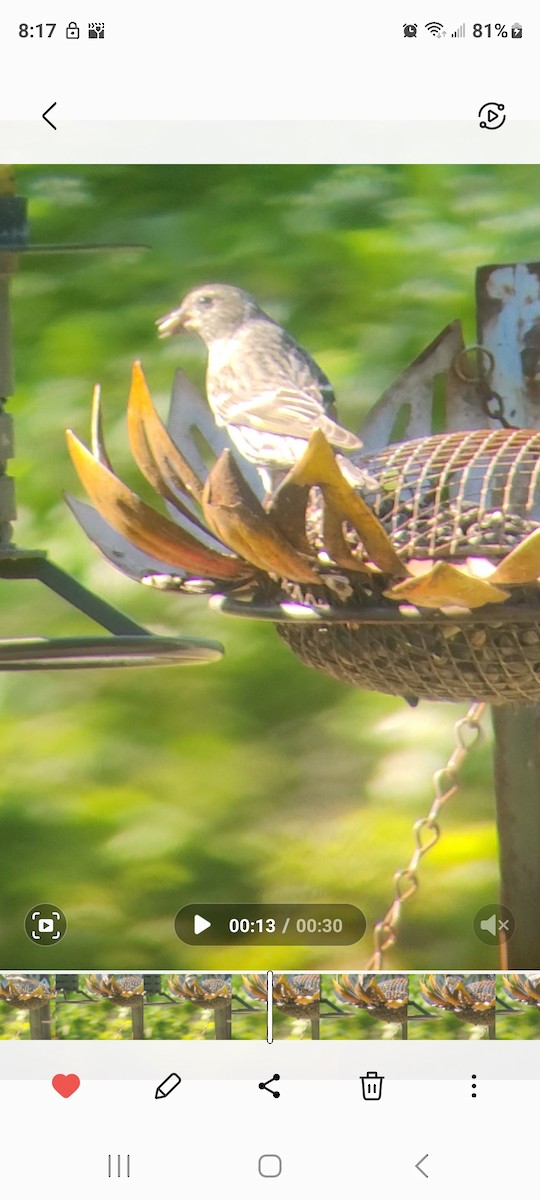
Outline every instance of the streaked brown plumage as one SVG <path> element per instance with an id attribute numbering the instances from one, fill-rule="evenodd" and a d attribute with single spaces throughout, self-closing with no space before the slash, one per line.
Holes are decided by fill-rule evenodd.
<path id="1" fill-rule="evenodd" d="M 320 428 L 333 447 L 346 451 L 359 450 L 362 444 L 357 437 L 339 424 L 333 387 L 314 359 L 242 289 L 224 284 L 208 284 L 189 291 L 178 308 L 157 322 L 159 334 L 163 338 L 184 330 L 197 333 L 208 348 L 207 397 L 218 425 L 224 425 L 243 457 L 265 470 L 285 471 L 302 456 L 311 433 Z"/>

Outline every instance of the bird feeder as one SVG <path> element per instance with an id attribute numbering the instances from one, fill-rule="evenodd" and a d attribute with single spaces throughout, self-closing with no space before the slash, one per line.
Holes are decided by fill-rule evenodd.
<path id="1" fill-rule="evenodd" d="M 479 1026 L 488 1031 L 488 1038 L 494 1040 L 496 1035 L 496 997 L 495 976 L 490 976 L 429 975 L 418 980 L 421 994 L 426 1003 L 455 1016 L 458 1021 L 468 1025 Z"/>
<path id="2" fill-rule="evenodd" d="M 128 410 L 129 441 L 137 464 L 168 507 L 167 518 L 151 509 L 113 473 L 103 440 L 99 410 L 95 408 L 91 449 L 69 434 L 71 457 L 95 508 L 73 499 L 69 503 L 86 533 L 110 560 L 133 578 L 162 589 L 211 594 L 213 607 L 236 617 L 268 620 L 303 663 L 363 688 L 416 699 L 488 702 L 494 706 L 496 786 L 501 852 L 502 901 L 514 913 L 516 932 L 504 948 L 503 965 L 540 965 L 540 843 L 540 766 L 536 746 L 540 732 L 540 538 L 540 263 L 481 267 L 477 275 L 477 342 L 466 347 L 459 321 L 453 321 L 397 379 L 369 413 L 360 431 L 364 450 L 353 462 L 376 482 L 355 491 L 343 477 L 323 433 L 315 430 L 303 457 L 271 496 L 264 497 L 252 467 L 238 458 L 225 430 L 216 428 L 207 405 L 180 371 L 175 378 L 167 427 L 160 422 L 139 364 L 134 367 Z M 197 445 L 202 438 L 217 460 L 209 471 Z M 441 381 L 444 389 L 444 416 L 438 416 Z"/>
<path id="3" fill-rule="evenodd" d="M 13 392 L 9 291 L 10 279 L 18 269 L 20 256 L 30 254 L 100 252 L 130 248 L 125 246 L 85 245 L 40 245 L 30 243 L 25 199 L 14 194 L 14 181 L 9 168 L 0 168 L 0 580 L 37 580 L 108 632 L 101 636 L 53 639 L 38 637 L 0 640 L 0 671 L 137 665 L 187 665 L 218 660 L 223 652 L 218 642 L 200 639 L 156 636 L 83 587 L 49 559 L 44 551 L 21 549 L 12 541 L 12 524 L 16 516 L 13 480 L 6 473 L 9 460 L 13 457 L 13 420 L 5 410 L 6 400 Z"/>

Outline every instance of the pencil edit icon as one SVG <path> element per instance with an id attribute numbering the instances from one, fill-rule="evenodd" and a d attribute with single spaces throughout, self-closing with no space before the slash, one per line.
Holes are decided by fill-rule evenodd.
<path id="1" fill-rule="evenodd" d="M 157 1099 L 167 1098 L 179 1085 L 181 1082 L 181 1078 L 177 1073 L 173 1072 L 166 1077 L 156 1088 L 155 1097 Z"/>

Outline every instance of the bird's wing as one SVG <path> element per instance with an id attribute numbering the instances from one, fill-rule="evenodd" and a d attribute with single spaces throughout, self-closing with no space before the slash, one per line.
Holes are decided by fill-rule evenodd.
<path id="1" fill-rule="evenodd" d="M 300 421 L 312 422 L 321 412 L 336 420 L 335 399 L 331 384 L 318 365 L 305 350 L 277 324 L 265 317 L 251 320 L 232 338 L 211 349 L 209 359 L 209 371 L 216 400 L 221 404 L 229 406 L 229 396 L 233 406 L 242 403 L 271 408 L 282 402 L 288 404 L 288 419 L 293 420 L 296 414 Z"/>
<path id="2" fill-rule="evenodd" d="M 251 321 L 233 338 L 210 351 L 207 380 L 208 398 L 219 424 L 246 427 L 256 431 L 306 440 L 316 428 L 321 428 L 332 443 L 346 449 L 358 449 L 361 444 L 355 436 L 338 424 L 333 390 L 329 381 L 313 359 L 278 325 L 266 318 Z"/>
<path id="3" fill-rule="evenodd" d="M 304 438 L 308 437 L 320 418 L 325 417 L 324 409 L 317 395 L 307 391 L 297 391 L 292 385 L 281 387 L 272 387 L 260 392 L 243 391 L 241 396 L 237 393 L 223 391 L 213 397 L 219 406 L 220 413 L 226 424 L 247 425 L 260 430 Z"/>
<path id="4" fill-rule="evenodd" d="M 338 424 L 328 416 L 319 400 L 308 392 L 299 392 L 290 387 L 282 387 L 255 395 L 243 395 L 241 399 L 229 392 L 212 393 L 212 402 L 219 414 L 220 421 L 229 426 L 247 427 L 255 431 L 304 440 L 308 440 L 315 429 L 321 429 L 332 444 L 348 450 L 360 449 L 362 442 L 351 432 Z"/>
<path id="5" fill-rule="evenodd" d="M 301 394 L 307 393 L 319 402 L 325 413 L 333 419 L 337 419 L 337 411 L 334 390 L 329 380 L 313 358 L 286 333 L 279 329 L 279 351 L 281 382 L 292 385 Z"/>
<path id="6" fill-rule="evenodd" d="M 299 343 L 279 325 L 268 318 L 259 318 L 250 319 L 234 340 L 234 357 L 239 354 L 242 364 L 249 370 L 249 363 L 253 364 L 253 374 L 265 375 L 277 385 L 287 383 L 295 386 L 299 391 L 310 390 L 317 394 L 322 404 L 329 407 L 336 403 L 331 383 L 317 363 Z"/>

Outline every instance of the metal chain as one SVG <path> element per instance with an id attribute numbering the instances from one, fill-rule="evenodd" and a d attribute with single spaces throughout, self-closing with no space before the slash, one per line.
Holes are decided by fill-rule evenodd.
<path id="1" fill-rule="evenodd" d="M 419 885 L 417 872 L 421 859 L 434 848 L 441 834 L 438 818 L 442 808 L 458 790 L 460 769 L 468 753 L 477 743 L 481 734 L 480 722 L 487 704 L 475 702 L 469 708 L 466 715 L 456 722 L 454 729 L 456 745 L 445 766 L 434 773 L 433 780 L 435 796 L 427 816 L 416 821 L 413 827 L 415 848 L 407 866 L 394 874 L 394 898 L 383 918 L 373 927 L 374 951 L 366 966 L 367 970 L 382 970 L 384 953 L 397 941 L 397 928 L 403 904 L 415 894 Z"/>
<path id="2" fill-rule="evenodd" d="M 511 430 L 519 427 L 510 423 L 505 416 L 504 411 L 504 402 L 501 396 L 487 382 L 477 385 L 481 395 L 481 405 L 483 412 L 493 420 L 498 421 L 503 428 Z"/>
<path id="3" fill-rule="evenodd" d="M 490 381 L 495 370 L 496 362 L 495 358 L 491 351 L 479 344 L 466 346 L 456 357 L 453 363 L 454 371 L 462 382 L 469 384 L 475 384 L 483 412 L 491 419 L 498 421 L 504 429 L 514 429 L 518 428 L 507 420 L 504 409 L 504 401 L 500 394 L 491 386 Z M 476 374 L 471 371 L 468 356 L 474 353 L 477 357 Z"/>

